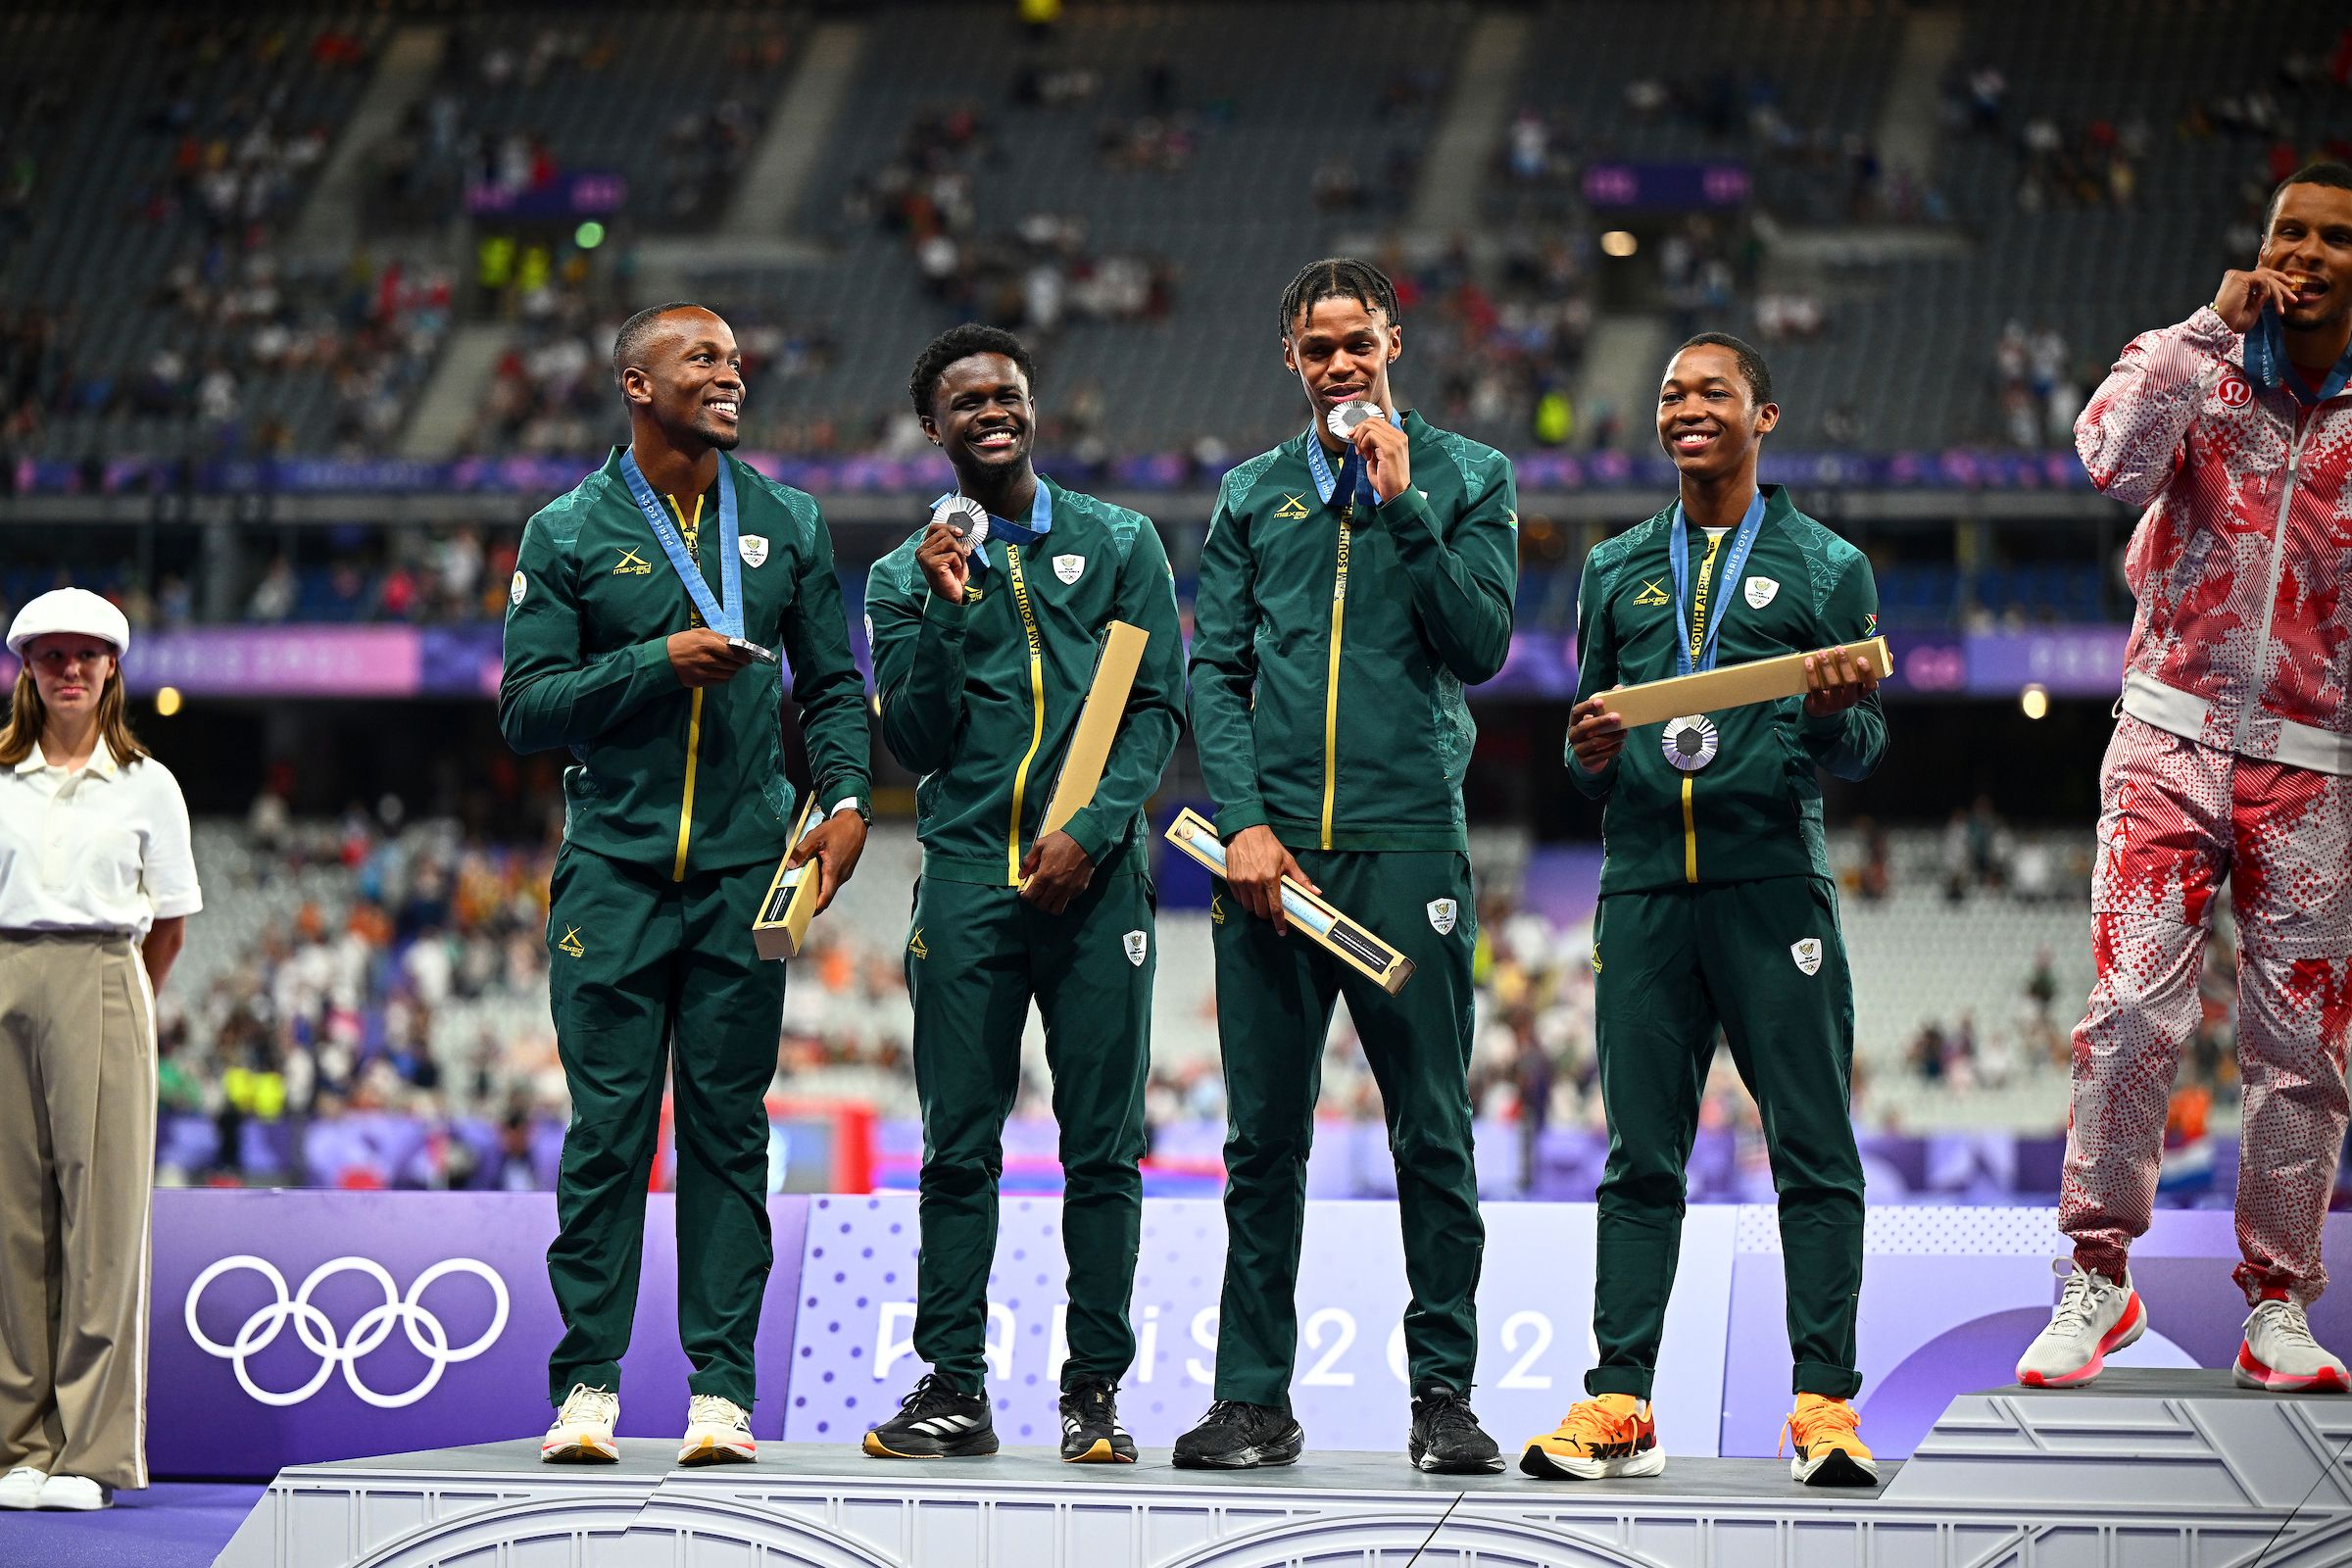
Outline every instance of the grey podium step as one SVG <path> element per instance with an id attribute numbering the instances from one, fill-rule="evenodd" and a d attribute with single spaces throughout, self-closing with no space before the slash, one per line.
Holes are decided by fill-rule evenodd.
<path id="1" fill-rule="evenodd" d="M 2118 1372 L 2082 1391 L 1993 1390 L 1957 1398 L 1910 1461 L 1889 1466 L 1883 1489 L 1823 1492 L 1793 1486 L 1784 1462 L 1673 1458 L 1661 1478 L 1591 1484 L 1422 1476 L 1394 1453 L 1311 1452 L 1295 1467 L 1229 1474 L 1174 1470 L 1159 1449 L 1134 1467 L 1066 1467 L 1045 1450 L 1010 1450 L 986 1461 L 876 1461 L 848 1446 L 763 1445 L 758 1464 L 679 1471 L 666 1442 L 625 1439 L 622 1463 L 594 1469 L 540 1466 L 533 1440 L 286 1469 L 218 1561 L 224 1568 L 2309 1568 L 2352 1562 L 2352 1398 L 2254 1395 L 2229 1387 L 2227 1373 Z"/>

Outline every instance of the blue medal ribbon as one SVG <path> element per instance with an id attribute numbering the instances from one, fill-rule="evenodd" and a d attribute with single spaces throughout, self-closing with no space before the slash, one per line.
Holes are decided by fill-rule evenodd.
<path id="1" fill-rule="evenodd" d="M 2283 322 L 2275 306 L 2265 306 L 2254 327 L 2244 335 L 2244 365 L 2248 380 L 2266 390 L 2283 387 L 2296 399 L 2307 406 L 2315 406 L 2341 393 L 2352 379 L 2352 346 L 2339 359 L 2315 395 L 2305 385 L 2300 374 L 2291 371 L 2285 346 Z"/>
<path id="2" fill-rule="evenodd" d="M 1024 524 L 990 514 L 989 536 L 1003 538 L 1015 545 L 1029 545 L 1050 532 L 1053 521 L 1053 507 L 1050 492 L 1044 475 L 1038 473 L 1036 490 L 1028 522 Z M 984 568 L 989 564 L 983 544 L 973 549 L 972 558 Z M 943 492 L 932 504 L 933 509 L 959 492 Z"/>
<path id="3" fill-rule="evenodd" d="M 742 592 L 737 499 L 730 469 L 722 455 L 718 469 L 719 516 L 721 560 L 721 597 L 715 599 L 663 504 L 642 472 L 632 451 L 622 457 L 621 471 L 635 501 L 706 624 L 725 636 L 744 637 L 744 597 Z"/>
<path id="4" fill-rule="evenodd" d="M 1307 435 L 1307 452 L 1310 474 L 1323 504 L 1329 507 L 1335 495 L 1345 488 L 1350 504 L 1360 508 L 1368 508 L 1377 505 L 1377 494 L 1370 483 L 1359 452 L 1349 443 L 1341 467 L 1335 475 L 1319 436 L 1311 429 Z"/>
<path id="5" fill-rule="evenodd" d="M 1677 673 L 1685 675 L 1714 668 L 1718 641 L 1730 596 L 1727 588 L 1736 581 L 1758 536 L 1765 512 L 1765 499 L 1759 489 L 1742 518 L 1718 578 L 1727 591 L 1719 593 L 1708 619 L 1700 655 L 1694 667 L 1690 646 L 1690 628 L 1692 616 L 1688 535 L 1684 508 L 1677 502 L 1670 539 L 1670 557 L 1675 594 Z"/>

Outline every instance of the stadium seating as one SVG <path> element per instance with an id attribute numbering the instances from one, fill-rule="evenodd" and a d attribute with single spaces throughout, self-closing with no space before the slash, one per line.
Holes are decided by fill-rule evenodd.
<path id="1" fill-rule="evenodd" d="M 364 323 L 372 276 L 364 254 L 309 263 L 280 254 L 275 245 L 368 79 L 368 59 L 388 30 L 381 14 L 278 15 L 256 21 L 204 12 L 163 24 L 160 37 L 131 49 L 101 12 L 16 9 L 0 20 L 0 82 L 11 102 L 38 108 L 26 148 L 38 168 L 19 242 L 0 253 L 7 305 L 46 311 L 58 326 L 59 350 L 40 390 L 60 401 L 33 436 L 31 455 L 65 457 L 198 453 L 237 444 L 273 425 L 296 451 L 330 451 L 338 441 L 336 368 L 363 375 L 416 375 L 407 344 L 356 359 L 345 343 Z M 339 345 L 273 369 L 258 363 L 256 343 L 265 326 Z M 204 380 L 217 368 L 234 378 L 228 410 L 206 406 Z M 200 309 L 179 302 L 190 284 L 203 295 Z"/>
<path id="2" fill-rule="evenodd" d="M 1301 261 L 1329 251 L 1338 232 L 1393 220 L 1393 211 L 1348 219 L 1315 208 L 1315 172 L 1336 153 L 1374 181 L 1391 150 L 1425 140 L 1437 104 L 1425 84 L 1403 106 L 1384 99 L 1402 73 L 1442 83 L 1471 11 L 1448 0 L 1378 0 L 1351 11 L 1346 28 L 1317 8 L 1201 5 L 1072 7 L 1049 42 L 1030 43 L 1008 17 L 981 24 L 963 7 L 908 7 L 894 13 L 887 40 L 871 48 L 800 213 L 801 230 L 839 246 L 837 260 L 821 268 L 724 277 L 728 293 L 786 316 L 826 321 L 839 347 L 831 368 L 779 389 L 794 409 L 895 411 L 915 353 L 956 315 L 926 295 L 907 236 L 844 215 L 845 199 L 896 156 L 898 137 L 923 114 L 969 107 L 980 117 L 979 140 L 952 162 L 968 170 L 976 218 L 970 239 L 1004 240 L 1033 213 L 1077 218 L 1085 257 L 1138 257 L 1166 265 L 1175 282 L 1165 318 L 1128 324 L 1077 318 L 1041 344 L 1050 401 L 1090 385 L 1102 400 L 1102 431 L 1110 441 L 1165 450 L 1213 434 L 1238 453 L 1282 438 L 1295 420 L 1296 390 L 1274 356 L 1278 293 Z M 1103 137 L 1134 137 L 1143 119 L 1155 119 L 1190 145 L 1177 167 L 1120 167 L 1099 150 Z M 1063 107 L 1009 102 L 1023 73 L 1092 72 L 1100 90 Z M 1171 72 L 1167 110 L 1153 111 L 1143 78 L 1161 60 Z"/>
<path id="3" fill-rule="evenodd" d="M 673 6 L 659 8 L 536 9 L 500 7 L 454 24 L 440 84 L 460 117 L 462 142 L 494 152 L 512 135 L 537 141 L 561 172 L 618 172 L 628 179 L 631 218 L 647 235 L 706 227 L 716 218 L 787 73 L 800 19 L 796 13 L 729 6 Z M 483 68 L 498 58 L 500 79 L 486 80 Z M 468 170 L 448 184 L 460 195 Z M 455 203 L 439 217 L 458 216 Z"/>
<path id="4" fill-rule="evenodd" d="M 1971 248 L 1953 258 L 1909 260 L 1843 276 L 1827 339 L 1777 347 L 1774 366 L 1800 433 L 1812 433 L 1820 412 L 1842 400 L 1865 412 L 1866 446 L 1900 449 L 2003 441 L 1991 370 L 1993 344 L 2006 320 L 2057 326 L 2068 340 L 2070 376 L 2087 391 L 2134 333 L 2182 319 L 2210 296 L 2222 270 L 2249 259 L 2228 247 L 2229 230 L 2269 186 L 2266 140 L 2209 129 L 2203 106 L 2257 89 L 2282 93 L 2285 138 L 2308 145 L 2347 123 L 2341 91 L 2281 89 L 2280 63 L 2291 50 L 2327 53 L 2343 22 L 2320 9 L 2271 14 L 2278 26 L 2250 24 L 2262 12 L 2220 5 L 2146 5 L 2128 0 L 2086 0 L 2066 6 L 1968 6 L 1962 64 L 1997 68 L 2009 85 L 2001 133 L 1945 137 L 1939 180 Z M 2094 122 L 2147 135 L 2128 199 L 2083 207 L 2060 191 L 2030 212 L 2019 201 L 2025 162 L 2019 143 L 2028 122 L 2045 116 L 2073 146 Z"/>

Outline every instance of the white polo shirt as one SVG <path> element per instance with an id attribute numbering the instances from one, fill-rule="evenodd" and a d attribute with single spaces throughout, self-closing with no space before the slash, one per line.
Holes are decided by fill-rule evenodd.
<path id="1" fill-rule="evenodd" d="M 194 914 L 202 906 L 184 799 L 172 773 L 153 758 L 122 767 L 102 740 L 86 765 L 75 772 L 49 764 L 37 743 L 24 760 L 0 772 L 0 932 L 31 930 L 112 930 L 144 936 L 156 919 Z"/>

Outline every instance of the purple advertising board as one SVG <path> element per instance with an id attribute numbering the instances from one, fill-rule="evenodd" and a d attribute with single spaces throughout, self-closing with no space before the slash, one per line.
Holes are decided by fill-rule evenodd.
<path id="1" fill-rule="evenodd" d="M 528 1436 L 547 1420 L 546 1358 L 560 1332 L 542 1258 L 555 1228 L 553 1196 L 164 1190 L 155 1205 L 148 1443 L 158 1476 L 270 1475 L 284 1465 Z M 2050 1314 L 2063 1244 L 2050 1209 L 1890 1206 L 1870 1209 L 1857 1345 L 1864 1433 L 1881 1455 L 1905 1456 L 1953 1396 L 2009 1382 L 2017 1353 Z M 911 1352 L 917 1205 L 911 1195 L 770 1199 L 777 1261 L 761 1312 L 757 1436 L 848 1445 L 889 1412 L 923 1369 Z M 1690 1208 L 1656 1392 L 1662 1439 L 1676 1454 L 1771 1455 L 1790 1397 L 1776 1210 L 1762 1203 Z M 1407 1397 L 1400 1332 L 1405 1287 L 1394 1203 L 1310 1200 L 1298 1299 L 1301 1338 L 1293 1397 L 1303 1423 L 1326 1446 L 1401 1447 Z M 1590 1367 L 1594 1208 L 1589 1203 L 1487 1203 L 1477 1404 L 1489 1427 L 1508 1445 L 1556 1423 Z M 1134 1300 L 1139 1358 L 1126 1380 L 1121 1414 L 1143 1443 L 1164 1446 L 1209 1403 L 1225 1241 L 1221 1205 L 1207 1199 L 1148 1200 Z M 1050 1444 L 1067 1313 L 1057 1198 L 1005 1199 L 985 1337 L 1000 1429 L 1012 1445 Z M 2230 1214 L 2214 1209 L 2160 1212 L 2132 1257 L 2152 1328 L 2117 1366 L 2227 1365 L 2245 1307 L 2229 1275 L 2237 1255 Z M 676 1344 L 674 1208 L 654 1195 L 623 1396 L 622 1434 L 666 1443 L 683 1430 L 688 1367 Z M 2352 1298 L 2329 1295 L 2312 1308 L 2323 1341 L 2352 1344 Z M 2352 1248 L 2352 1215 L 2328 1220 L 2330 1250 Z"/>
<path id="2" fill-rule="evenodd" d="M 1866 1439 L 1882 1456 L 1906 1457 L 1956 1394 L 2010 1383 L 2019 1354 L 2051 1316 L 2068 1249 L 2048 1208 L 1889 1207 L 1867 1210 L 1864 1271 L 1857 1329 L 1857 1362 L 1866 1382 L 1856 1400 Z M 2113 1367 L 2224 1367 L 2236 1355 L 2247 1307 L 2230 1273 L 2240 1257 L 2229 1210 L 2160 1210 L 2131 1254 L 2132 1281 L 2147 1308 L 2150 1328 L 2138 1344 L 2114 1355 Z M 1753 1205 L 1741 1208 L 1728 1332 L 1738 1351 L 1727 1359 L 1720 1451 L 1727 1455 L 1767 1454 L 1790 1399 L 1785 1346 L 1785 1283 L 1773 1209 Z M 2339 1348 L 2352 1344 L 2352 1302 L 2337 1292 L 2312 1304 L 2315 1337 Z M 2326 1222 L 2325 1250 L 2340 1258 L 2352 1244 L 2352 1215 L 2335 1214 Z"/>
<path id="3" fill-rule="evenodd" d="M 886 1416 L 925 1368 L 912 1356 L 917 1200 L 892 1195 L 812 1200 L 785 1435 L 789 1441 L 849 1442 Z M 1338 1447 L 1403 1447 L 1409 1401 L 1401 1322 L 1407 1297 L 1396 1209 L 1393 1202 L 1309 1200 L 1298 1287 L 1298 1353 L 1291 1399 L 1311 1441 Z M 1479 1295 L 1478 1410 L 1506 1441 L 1551 1427 L 1582 1392 L 1589 1348 L 1595 1209 L 1591 1204 L 1487 1203 L 1487 1234 Z M 1167 1446 L 1210 1404 L 1226 1231 L 1221 1203 L 1212 1199 L 1147 1201 L 1132 1314 L 1139 1349 L 1120 1403 L 1121 1419 L 1144 1445 Z M 998 1430 L 1006 1445 L 1049 1445 L 1059 1431 L 1054 1407 L 1066 1342 L 1065 1266 L 1056 1199 L 1005 1200 L 990 1286 L 987 1348 Z M 1710 1452 L 1719 1408 L 1736 1208 L 1692 1208 L 1665 1332 L 1679 1353 L 1660 1373 L 1655 1398 L 1662 1419 L 1685 1433 L 1677 1453 Z"/>
<path id="4" fill-rule="evenodd" d="M 543 1259 L 556 1228 L 554 1195 L 163 1190 L 154 1197 L 148 1440 L 151 1468 L 161 1476 L 270 1475 L 284 1465 L 508 1439 L 542 1432 L 550 1416 L 547 1357 L 562 1333 Z M 675 1439 L 685 1428 L 688 1365 L 677 1342 L 674 1200 L 651 1194 L 640 1287 L 622 1393 L 622 1433 Z M 761 1389 L 752 1417 L 757 1436 L 779 1434 L 808 1200 L 781 1195 L 768 1200 L 776 1262 L 760 1322 Z"/>

